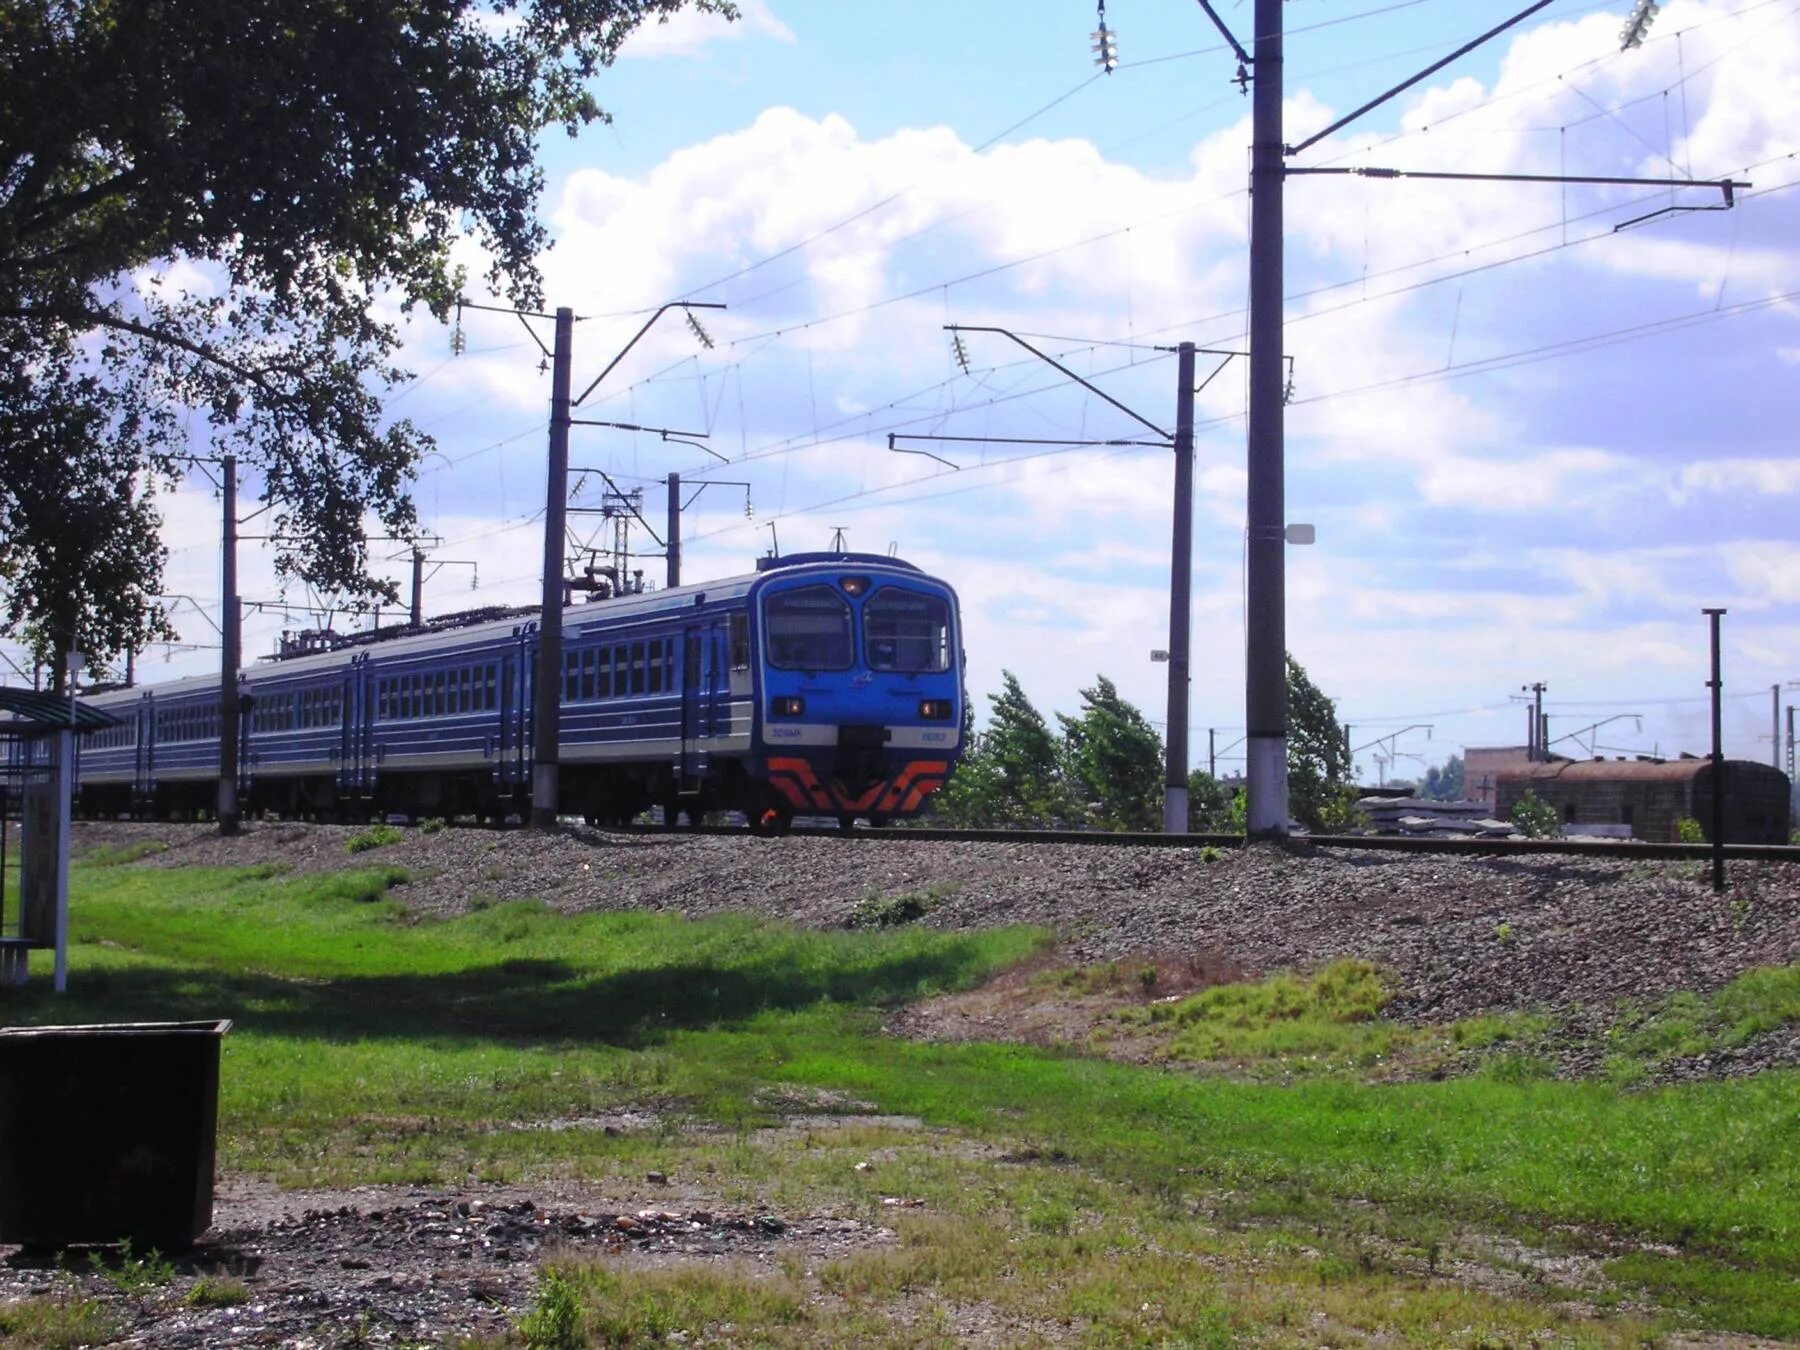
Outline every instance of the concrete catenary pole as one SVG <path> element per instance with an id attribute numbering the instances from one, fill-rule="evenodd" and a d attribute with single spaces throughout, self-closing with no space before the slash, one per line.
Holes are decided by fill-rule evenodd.
<path id="1" fill-rule="evenodd" d="M 421 627 L 423 622 L 423 572 L 425 556 L 422 550 L 415 545 L 411 552 L 410 625 L 415 628 Z"/>
<path id="2" fill-rule="evenodd" d="M 1194 445 L 1195 345 L 1184 341 L 1178 345 L 1178 394 L 1174 446 L 1175 458 L 1167 712 L 1167 761 L 1163 825 L 1165 833 L 1186 833 L 1188 828 L 1188 709 L 1189 705 Z"/>
<path id="3" fill-rule="evenodd" d="M 1283 0 L 1255 0 L 1251 239 L 1250 244 L 1250 396 L 1249 408 L 1246 668 L 1248 833 L 1252 837 L 1285 837 L 1288 826 L 1285 587 L 1283 292 L 1284 286 L 1283 153 Z"/>
<path id="4" fill-rule="evenodd" d="M 558 812 L 559 760 L 559 717 L 562 682 L 562 613 L 564 605 L 564 539 L 566 524 L 569 429 L 571 422 L 572 309 L 563 306 L 556 310 L 553 358 L 553 386 L 549 435 L 541 605 L 534 693 L 531 825 L 539 830 L 555 829 Z"/>
<path id="5" fill-rule="evenodd" d="M 219 726 L 220 745 L 217 811 L 219 834 L 226 836 L 237 835 L 240 825 L 238 790 L 239 760 L 239 720 L 238 673 L 241 660 L 241 608 L 238 592 L 237 555 L 237 463 L 235 455 L 225 455 L 221 460 L 222 536 L 221 668 L 220 673 Z"/>

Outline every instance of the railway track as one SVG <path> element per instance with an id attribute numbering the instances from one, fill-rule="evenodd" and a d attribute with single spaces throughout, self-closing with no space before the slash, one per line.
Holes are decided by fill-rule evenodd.
<path id="1" fill-rule="evenodd" d="M 1517 856 L 1547 854 L 1601 858 L 1635 858 L 1649 861 L 1710 860 L 1714 853 L 1711 844 L 1655 843 L 1642 841 L 1550 838 L 1420 838 L 1384 835 L 1295 835 L 1284 846 L 1297 851 L 1321 848 L 1354 849 L 1425 854 Z M 1245 845 L 1245 837 L 1229 834 L 1197 833 L 1175 835 L 1159 833 L 1053 830 L 954 829 L 909 826 L 845 831 L 838 827 L 812 827 L 795 824 L 790 836 L 838 838 L 847 841 L 968 842 L 980 843 L 1097 845 L 1156 848 L 1214 847 L 1235 849 Z M 1723 852 L 1727 860 L 1800 863 L 1800 846 L 1726 844 Z M 681 828 L 680 833 L 745 835 L 743 826 L 705 825 Z M 667 833 L 661 827 L 641 826 L 636 832 Z"/>

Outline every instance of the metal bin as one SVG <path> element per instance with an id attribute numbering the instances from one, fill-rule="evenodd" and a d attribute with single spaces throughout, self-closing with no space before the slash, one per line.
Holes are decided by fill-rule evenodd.
<path id="1" fill-rule="evenodd" d="M 232 1022 L 216 1021 L 10 1028 L 0 1030 L 0 1242 L 49 1249 L 130 1239 L 136 1249 L 186 1250 L 211 1224 L 221 1040 Z"/>

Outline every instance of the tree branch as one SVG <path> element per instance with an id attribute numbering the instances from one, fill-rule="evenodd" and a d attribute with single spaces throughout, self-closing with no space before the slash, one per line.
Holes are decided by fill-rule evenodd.
<path id="1" fill-rule="evenodd" d="M 51 228 L 105 197 L 120 194 L 125 189 L 136 185 L 143 177 L 142 169 L 135 166 L 73 193 L 54 194 L 24 213 L 17 231 L 19 237 L 24 238 Z"/>
<path id="2" fill-rule="evenodd" d="M 265 372 L 254 369 L 221 354 L 208 344 L 197 342 L 184 336 L 99 309 L 44 309 L 27 306 L 0 308 L 0 318 L 16 318 L 103 327 L 125 332 L 187 352 L 238 377 L 253 386 L 272 402 L 293 405 L 294 400 L 269 381 Z"/>

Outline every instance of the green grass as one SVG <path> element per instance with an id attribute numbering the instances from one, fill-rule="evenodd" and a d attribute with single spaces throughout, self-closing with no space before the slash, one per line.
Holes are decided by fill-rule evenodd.
<path id="1" fill-rule="evenodd" d="M 917 926 L 816 933 L 739 917 L 693 922 L 648 913 L 566 916 L 534 904 L 505 904 L 444 923 L 410 916 L 392 870 L 322 876 L 79 865 L 74 879 L 71 995 L 57 1000 L 42 980 L 0 997 L 7 1022 L 232 1017 L 221 1090 L 221 1163 L 303 1185 L 585 1176 L 628 1184 L 652 1168 L 698 1183 L 724 1203 L 859 1215 L 893 1225 L 887 1197 L 923 1200 L 896 1247 L 781 1276 L 807 1298 L 742 1271 L 671 1284 L 606 1267 L 563 1272 L 589 1339 L 754 1326 L 750 1339 L 907 1343 L 886 1316 L 904 1303 L 919 1341 L 957 1339 L 956 1310 L 925 1315 L 914 1301 L 979 1301 L 1027 1339 L 1042 1316 L 1088 1340 L 1295 1343 L 1383 1334 L 1424 1343 L 1559 1341 L 1609 1343 L 1669 1324 L 1577 1311 L 1555 1290 L 1500 1295 L 1449 1285 L 1431 1270 L 1469 1232 L 1502 1233 L 1610 1257 L 1614 1296 L 1727 1330 L 1800 1336 L 1800 1153 L 1800 1074 L 1641 1091 L 1512 1071 L 1380 1086 L 1332 1075 L 1278 1084 L 1139 1067 L 1014 1045 L 917 1043 L 881 1033 L 887 1006 L 976 983 L 1036 951 L 1044 935 L 1021 929 L 956 934 Z M 1370 969 L 1350 962 L 1313 976 L 1213 989 L 1167 1008 L 1167 1026 L 1242 1056 L 1356 1056 L 1333 1036 L 1382 1028 L 1383 988 Z M 1790 1013 L 1788 973 L 1748 976 L 1711 1003 L 1728 1035 Z M 1513 1018 L 1462 1023 L 1466 1044 L 1491 1047 L 1520 1036 Z M 633 1106 L 655 1124 L 615 1135 L 580 1123 Z M 787 1127 L 792 1112 L 840 1116 L 836 1129 Z M 920 1121 L 857 1124 L 857 1111 Z"/>
<path id="2" fill-rule="evenodd" d="M 1610 1035 L 1610 1070 L 1621 1081 L 1634 1081 L 1646 1072 L 1672 1061 L 1739 1047 L 1790 1022 L 1800 1021 L 1800 964 L 1750 970 L 1709 996 L 1682 992 L 1658 1003 L 1627 1010 Z"/>
<path id="3" fill-rule="evenodd" d="M 58 1293 L 0 1304 L 0 1342 L 17 1350 L 77 1350 L 81 1347 L 109 1343 L 119 1330 L 114 1321 L 97 1300 L 78 1296 L 68 1287 Z"/>

